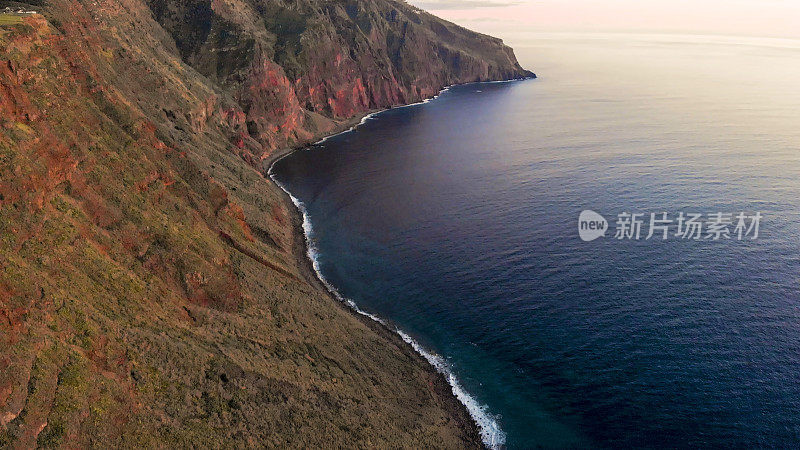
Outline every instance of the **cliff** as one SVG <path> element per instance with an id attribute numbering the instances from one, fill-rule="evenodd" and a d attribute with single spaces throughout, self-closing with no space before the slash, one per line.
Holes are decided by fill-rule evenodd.
<path id="1" fill-rule="evenodd" d="M 421 99 L 452 83 L 528 76 L 502 41 L 462 29 L 402 3 L 380 0 L 278 2 L 259 0 L 51 0 L 39 2 L 0 2 L 0 446 L 315 446 L 431 446 L 456 448 L 480 446 L 476 428 L 441 377 L 395 335 L 348 312 L 321 287 L 305 261 L 297 214 L 282 192 L 263 177 L 263 162 L 278 152 L 332 132 L 364 112 Z M 36 14 L 3 14 L 5 5 L 22 6 Z"/>
<path id="2" fill-rule="evenodd" d="M 517 78 L 534 75 L 519 66 L 511 49 L 497 39 L 469 31 L 403 3 L 389 0 L 351 1 L 300 0 L 294 1 L 222 0 L 195 2 L 148 0 L 155 19 L 171 37 L 164 44 L 200 73 L 229 93 L 241 109 L 245 126 L 238 145 L 250 161 L 266 157 L 272 149 L 301 144 L 333 128 L 337 119 L 345 119 L 366 111 L 415 102 L 435 95 L 442 87 L 456 83 Z"/>

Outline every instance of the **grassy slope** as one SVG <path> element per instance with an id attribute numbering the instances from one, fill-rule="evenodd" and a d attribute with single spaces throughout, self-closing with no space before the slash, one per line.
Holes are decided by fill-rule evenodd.
<path id="1" fill-rule="evenodd" d="M 40 16 L 0 26 L 0 446 L 126 445 L 169 446 L 199 443 L 212 447 L 254 446 L 421 445 L 456 447 L 475 445 L 476 431 L 439 377 L 395 337 L 354 317 L 320 289 L 299 261 L 293 213 L 279 192 L 241 158 L 241 150 L 232 143 L 241 113 L 234 102 L 180 60 L 168 37 L 136 1 L 110 0 L 88 11 L 81 2 L 54 0 L 47 21 Z"/>

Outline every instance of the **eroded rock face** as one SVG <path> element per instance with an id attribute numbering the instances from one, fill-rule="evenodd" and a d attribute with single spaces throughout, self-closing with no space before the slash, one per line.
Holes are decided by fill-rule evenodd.
<path id="1" fill-rule="evenodd" d="M 0 448 L 63 447 L 417 447 L 470 448 L 480 446 L 477 429 L 442 379 L 398 337 L 352 315 L 323 290 L 304 260 L 298 218 L 282 192 L 259 173 L 264 158 L 281 148 L 315 139 L 342 125 L 343 120 L 368 110 L 421 99 L 452 83 L 524 76 L 511 51 L 497 40 L 469 32 L 399 3 L 382 0 L 340 2 L 241 0 L 50 0 L 30 6 L 40 13 L 0 17 Z"/>
<path id="2" fill-rule="evenodd" d="M 403 3 L 390 0 L 352 0 L 335 2 L 316 0 L 284 1 L 247 0 L 209 0 L 203 1 L 147 0 L 155 19 L 171 34 L 182 57 L 201 73 L 230 90 L 247 115 L 248 134 L 262 145 L 261 158 L 278 148 L 302 144 L 316 133 L 306 122 L 307 112 L 313 112 L 332 120 L 346 119 L 367 111 L 420 100 L 433 95 L 447 85 L 475 81 L 500 80 L 533 76 L 518 64 L 512 50 L 497 39 L 469 31 Z"/>

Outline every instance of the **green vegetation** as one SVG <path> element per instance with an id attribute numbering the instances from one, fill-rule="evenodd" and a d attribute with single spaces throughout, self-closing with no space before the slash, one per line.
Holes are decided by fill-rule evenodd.
<path id="1" fill-rule="evenodd" d="M 430 95 L 447 83 L 521 73 L 501 44 L 425 15 L 424 21 L 402 4 L 380 0 L 341 2 L 298 0 L 282 6 L 249 0 L 227 0 L 222 18 L 209 2 L 131 1 L 110 10 L 96 0 L 48 1 L 44 16 L 0 15 L 0 254 L 0 447 L 271 447 L 478 447 L 476 429 L 441 377 L 394 335 L 349 313 L 316 282 L 304 259 L 295 212 L 281 191 L 270 184 L 259 171 L 274 151 L 335 131 L 366 110 Z M 489 73 L 490 65 L 506 72 Z"/>
<path id="2" fill-rule="evenodd" d="M 5 26 L 23 24 L 24 22 L 22 16 L 15 14 L 0 13 L 0 26 Z"/>

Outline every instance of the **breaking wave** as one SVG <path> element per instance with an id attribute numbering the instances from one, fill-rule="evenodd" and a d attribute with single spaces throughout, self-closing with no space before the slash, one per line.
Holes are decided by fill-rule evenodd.
<path id="1" fill-rule="evenodd" d="M 363 310 L 352 300 L 345 297 L 332 285 L 325 278 L 320 271 L 319 253 L 313 240 L 313 229 L 307 209 L 304 204 L 289 191 L 285 185 L 276 179 L 273 169 L 276 163 L 294 152 L 290 152 L 275 160 L 269 168 L 268 174 L 272 181 L 288 195 L 295 206 L 301 213 L 303 220 L 302 226 L 306 242 L 307 256 L 311 262 L 316 276 L 333 296 L 359 314 L 369 318 L 393 330 L 447 380 L 455 397 L 465 406 L 473 421 L 477 424 L 483 443 L 490 448 L 503 448 L 506 440 L 506 434 L 501 428 L 496 417 L 489 412 L 487 406 L 483 405 L 463 388 L 447 362 L 444 358 L 426 349 L 405 332 L 398 328 L 391 325 L 381 318 Z M 341 132 L 325 137 L 313 145 L 321 144 L 333 137 L 350 132 L 385 110 L 371 113 L 364 116 L 359 123 Z M 394 108 L 403 108 L 427 103 L 437 98 L 451 87 L 445 87 L 434 97 L 415 103 Z"/>

